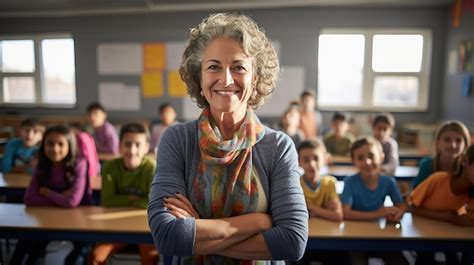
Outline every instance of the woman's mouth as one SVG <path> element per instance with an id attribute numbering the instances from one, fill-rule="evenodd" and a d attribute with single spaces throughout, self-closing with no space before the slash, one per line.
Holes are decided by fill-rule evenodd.
<path id="1" fill-rule="evenodd" d="M 230 96 L 235 95 L 239 93 L 239 91 L 233 90 L 214 90 L 214 94 L 215 93 L 222 96 Z"/>

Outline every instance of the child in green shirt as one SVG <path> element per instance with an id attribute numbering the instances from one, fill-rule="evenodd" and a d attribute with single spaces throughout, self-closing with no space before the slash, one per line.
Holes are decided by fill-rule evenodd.
<path id="1" fill-rule="evenodd" d="M 119 150 L 122 157 L 106 163 L 102 171 L 102 186 L 101 195 L 102 205 L 108 207 L 134 207 L 147 208 L 149 192 L 156 166 L 156 162 L 150 158 L 146 156 L 149 149 L 149 133 L 143 125 L 138 123 L 131 123 L 123 126 L 120 133 L 120 141 Z M 126 244 L 112 243 L 101 243 L 96 246 L 92 252 L 90 264 L 106 264 L 108 257 L 127 246 Z M 156 264 L 158 260 L 158 253 L 154 245 L 139 244 L 138 247 L 140 252 L 141 264 Z"/>

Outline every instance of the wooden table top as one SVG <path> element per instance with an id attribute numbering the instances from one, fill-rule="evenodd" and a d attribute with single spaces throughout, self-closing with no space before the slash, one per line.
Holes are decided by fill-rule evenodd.
<path id="1" fill-rule="evenodd" d="M 93 206 L 83 206 L 75 208 L 45 207 L 27 207 L 23 204 L 0 203 L 0 228 L 23 229 L 33 229 L 79 231 L 120 232 L 143 233 L 148 233 L 150 231 L 148 226 L 146 209 L 128 208 L 109 208 Z"/>
<path id="2" fill-rule="evenodd" d="M 336 238 L 341 237 L 349 239 L 372 239 L 376 240 L 393 239 L 411 240 L 415 239 L 448 240 L 474 240 L 474 228 L 457 226 L 444 222 L 434 220 L 412 215 L 411 213 L 407 212 L 404 215 L 400 223 L 394 223 L 386 222 L 384 218 L 377 221 L 352 221 L 334 222 L 318 218 L 310 218 L 309 223 L 309 238 Z"/>
<path id="3" fill-rule="evenodd" d="M 23 173 L 0 173 L 0 188 L 22 188 L 26 189 L 28 186 L 31 180 L 31 175 L 30 175 Z M 101 190 L 102 180 L 100 176 L 95 176 L 97 177 L 92 177 L 90 178 L 91 182 L 91 187 L 95 190 Z"/>

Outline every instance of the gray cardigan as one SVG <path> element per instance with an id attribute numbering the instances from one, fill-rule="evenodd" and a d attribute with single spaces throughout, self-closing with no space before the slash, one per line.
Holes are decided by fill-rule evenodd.
<path id="1" fill-rule="evenodd" d="M 283 133 L 265 127 L 265 134 L 262 140 L 253 147 L 253 162 L 260 176 L 263 188 L 269 203 L 268 213 L 272 215 L 273 227 L 262 234 L 274 260 L 299 260 L 304 253 L 308 236 L 308 214 L 302 190 L 299 181 L 302 172 L 298 165 L 297 154 L 291 139 Z M 188 218 L 178 219 L 168 213 L 163 204 L 163 197 L 171 196 L 178 192 L 187 196 L 191 192 L 194 175 L 196 177 L 200 154 L 198 144 L 198 120 L 175 125 L 167 129 L 163 135 L 158 150 L 157 168 L 151 188 L 148 210 L 148 220 L 155 243 L 161 254 L 172 256 L 193 256 L 196 232 L 194 218 Z M 275 261 L 268 264 L 284 264 Z M 173 263 L 179 262 L 178 257 L 175 258 Z"/>

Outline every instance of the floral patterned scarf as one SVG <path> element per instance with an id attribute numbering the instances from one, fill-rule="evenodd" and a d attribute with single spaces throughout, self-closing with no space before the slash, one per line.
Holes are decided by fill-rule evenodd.
<path id="1" fill-rule="evenodd" d="M 198 174 L 193 183 L 193 191 L 190 198 L 201 218 L 215 219 L 239 215 L 254 212 L 257 207 L 258 199 L 257 175 L 252 164 L 252 147 L 264 137 L 264 128 L 253 111 L 249 109 L 242 124 L 231 140 L 224 140 L 213 120 L 208 107 L 202 113 L 199 119 L 199 130 L 198 135 L 201 158 L 198 167 Z M 218 256 L 200 256 L 188 261 L 193 264 L 251 264 L 251 261 L 244 261 Z"/>

